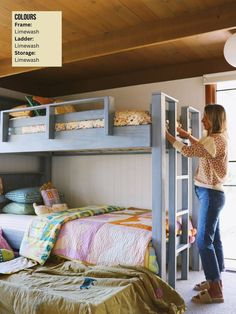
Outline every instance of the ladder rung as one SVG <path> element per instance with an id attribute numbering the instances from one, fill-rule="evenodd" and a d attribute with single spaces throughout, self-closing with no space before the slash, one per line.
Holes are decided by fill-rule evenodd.
<path id="1" fill-rule="evenodd" d="M 177 211 L 176 214 L 177 217 L 185 215 L 189 213 L 189 210 L 188 209 L 184 209 L 184 210 Z"/>
<path id="2" fill-rule="evenodd" d="M 178 180 L 185 179 L 189 179 L 189 175 L 179 175 L 175 178 Z"/>
<path id="3" fill-rule="evenodd" d="M 184 250 L 189 248 L 189 244 L 181 244 L 177 247 L 176 252 L 178 254 Z"/>
<path id="4" fill-rule="evenodd" d="M 188 108 L 191 113 L 198 113 L 200 112 L 196 109 L 190 106 L 189 108 Z"/>

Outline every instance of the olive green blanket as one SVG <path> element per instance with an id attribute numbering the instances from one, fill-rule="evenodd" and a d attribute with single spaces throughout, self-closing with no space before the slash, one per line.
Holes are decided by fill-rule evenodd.
<path id="1" fill-rule="evenodd" d="M 185 312 L 185 305 L 183 300 L 178 293 L 153 273 L 142 267 L 131 267 L 127 266 L 107 267 L 96 266 L 92 267 L 87 267 L 76 262 L 68 261 L 55 264 L 47 262 L 44 266 L 34 266 L 33 268 L 24 270 L 12 275 L 0 275 L 0 314 L 7 314 L 11 313 L 18 314 L 89 314 L 121 314 L 168 313 L 172 314 L 176 313 L 180 314 Z"/>

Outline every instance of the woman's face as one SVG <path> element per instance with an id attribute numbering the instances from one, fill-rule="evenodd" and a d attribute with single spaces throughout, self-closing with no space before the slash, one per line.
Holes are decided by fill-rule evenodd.
<path id="1" fill-rule="evenodd" d="M 211 125 L 210 121 L 205 113 L 204 114 L 204 115 L 202 119 L 202 122 L 205 130 L 210 130 L 211 129 Z"/>

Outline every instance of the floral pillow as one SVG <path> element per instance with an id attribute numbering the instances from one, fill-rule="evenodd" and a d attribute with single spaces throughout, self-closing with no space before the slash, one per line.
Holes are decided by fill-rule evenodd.
<path id="1" fill-rule="evenodd" d="M 57 189 L 53 188 L 52 189 L 42 190 L 41 193 L 44 203 L 47 206 L 52 207 L 53 204 L 60 204 L 62 203 L 60 199 L 59 193 L 58 193 Z"/>
<path id="2" fill-rule="evenodd" d="M 6 240 L 3 236 L 1 227 L 0 229 L 0 249 L 12 250 L 12 249 L 9 244 L 8 244 Z"/>

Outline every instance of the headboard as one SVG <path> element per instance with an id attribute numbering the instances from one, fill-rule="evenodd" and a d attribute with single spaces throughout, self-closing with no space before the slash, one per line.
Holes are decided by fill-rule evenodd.
<path id="1" fill-rule="evenodd" d="M 4 194 L 9 191 L 16 189 L 28 187 L 40 186 L 42 183 L 41 179 L 42 175 L 41 173 L 0 173 L 0 177 L 2 178 L 3 188 L 3 194 Z"/>
<path id="2" fill-rule="evenodd" d="M 51 179 L 51 168 L 52 158 L 50 154 L 43 156 L 39 156 L 38 163 L 39 161 L 39 166 L 37 171 L 32 172 L 20 172 L 8 171 L 6 172 L 2 171 L 0 172 L 0 176 L 2 180 L 3 186 L 3 194 L 4 194 L 12 190 L 17 189 L 29 187 L 33 187 L 40 186 L 46 182 L 50 181 Z"/>

